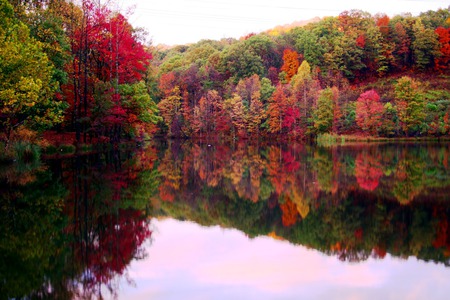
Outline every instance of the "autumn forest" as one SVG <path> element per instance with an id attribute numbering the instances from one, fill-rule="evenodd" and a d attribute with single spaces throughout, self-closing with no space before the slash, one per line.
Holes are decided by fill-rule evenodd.
<path id="1" fill-rule="evenodd" d="M 129 20 L 133 13 L 113 10 L 114 1 L 0 0 L 0 294 L 10 298 L 103 299 L 102 291 L 120 292 L 113 279 L 126 276 L 129 263 L 144 259 L 154 232 L 150 224 L 156 219 L 188 220 L 202 226 L 238 230 L 250 239 L 261 236 L 314 250 L 347 262 L 415 257 L 420 262 L 433 262 L 447 271 L 450 264 L 450 167 L 450 6 L 435 11 L 391 16 L 355 10 L 344 11 L 336 16 L 312 19 L 301 26 L 287 25 L 237 38 L 199 41 L 188 45 L 154 45 L 149 37 L 157 28 L 135 28 Z M 153 274 L 183 272 L 155 270 Z M 195 245 L 195 237 L 188 235 L 189 242 Z M 178 277 L 163 281 L 179 283 Z M 170 249 L 181 248 L 176 240 Z"/>
<path id="2" fill-rule="evenodd" d="M 169 47 L 150 45 L 144 29 L 132 27 L 126 16 L 94 1 L 82 0 L 79 5 L 63 0 L 35 1 L 1 0 L 0 55 L 0 140 L 5 150 L 29 144 L 45 147 L 60 143 L 80 145 L 141 140 L 154 136 L 229 140 L 236 139 L 307 140 L 329 135 L 373 137 L 442 137 L 450 134 L 450 89 L 449 78 L 450 44 L 450 8 L 425 12 L 416 17 L 408 14 L 389 17 L 380 13 L 374 16 L 362 11 L 345 11 L 336 17 L 327 17 L 301 27 L 279 28 L 237 39 L 203 40 L 194 44 Z"/>

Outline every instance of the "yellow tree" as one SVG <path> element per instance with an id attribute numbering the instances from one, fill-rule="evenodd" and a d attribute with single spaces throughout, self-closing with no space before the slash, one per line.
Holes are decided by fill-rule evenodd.
<path id="1" fill-rule="evenodd" d="M 169 135 L 173 135 L 174 136 L 178 134 L 179 128 L 179 123 L 181 116 L 181 106 L 182 98 L 180 94 L 180 90 L 177 85 L 167 96 L 158 103 L 158 108 L 163 119 L 164 123 L 168 128 Z"/>
<path id="2" fill-rule="evenodd" d="M 314 127 L 318 133 L 327 133 L 331 131 L 333 123 L 334 115 L 334 103 L 333 99 L 334 97 L 332 88 L 326 88 L 328 89 L 322 90 L 317 101 L 317 107 L 313 113 L 314 121 Z"/>
<path id="3" fill-rule="evenodd" d="M 265 118 L 265 113 L 263 105 L 261 101 L 260 100 L 260 92 L 258 91 L 253 94 L 248 113 L 247 120 L 247 131 L 252 135 L 259 135 L 259 129 L 262 122 Z"/>
<path id="4" fill-rule="evenodd" d="M 234 94 L 231 98 L 225 100 L 224 105 L 224 109 L 228 112 L 232 125 L 233 138 L 236 138 L 236 134 L 240 134 L 245 130 L 246 120 L 246 110 L 243 104 L 242 99 L 238 94 Z"/>
<path id="5" fill-rule="evenodd" d="M 56 83 L 52 83 L 53 67 L 43 49 L 43 45 L 31 37 L 27 26 L 15 18 L 13 8 L 6 0 L 0 0 L 0 126 L 5 134 L 3 138 L 8 144 L 12 131 L 19 126 L 23 126 L 33 129 L 42 129 L 50 127 L 63 121 L 63 114 L 66 104 L 53 98 L 54 94 L 57 89 Z"/>
<path id="6" fill-rule="evenodd" d="M 395 85 L 395 104 L 396 102 L 398 116 L 402 127 L 405 133 L 410 134 L 420 133 L 424 126 L 423 122 L 425 118 L 424 107 L 425 109 L 425 101 L 418 91 L 419 86 L 418 82 L 408 76 L 404 76 L 398 80 L 398 81 Z"/>

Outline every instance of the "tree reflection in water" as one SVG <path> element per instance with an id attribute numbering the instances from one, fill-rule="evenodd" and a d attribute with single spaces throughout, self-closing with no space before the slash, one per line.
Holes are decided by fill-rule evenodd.
<path id="1" fill-rule="evenodd" d="M 161 177 L 160 193 L 156 198 L 161 201 L 160 213 L 179 219 L 188 219 L 207 226 L 216 224 L 241 230 L 249 236 L 268 235 L 288 240 L 292 243 L 314 248 L 330 255 L 337 255 L 341 260 L 354 262 L 364 260 L 369 257 L 382 258 L 388 253 L 400 257 L 415 256 L 420 259 L 449 264 L 450 248 L 450 229 L 447 224 L 450 216 L 450 172 L 448 166 L 450 148 L 448 144 L 353 145 L 325 148 L 302 145 L 275 145 L 256 147 L 238 143 L 231 145 L 207 145 L 173 142 L 161 154 L 161 159 L 158 167 Z"/>
<path id="2" fill-rule="evenodd" d="M 117 296 L 118 278 L 128 278 L 127 269 L 131 261 L 145 257 L 144 242 L 150 238 L 149 217 L 166 216 L 182 220 L 190 220 L 205 226 L 217 225 L 240 230 L 250 237 L 265 235 L 315 249 L 344 261 L 358 262 L 371 257 L 382 259 L 388 254 L 402 258 L 413 256 L 419 259 L 449 265 L 450 249 L 450 172 L 448 164 L 450 144 L 355 145 L 321 148 L 305 145 L 278 145 L 212 144 L 168 141 L 136 152 L 116 151 L 47 161 L 47 165 L 11 166 L 1 171 L 0 242 L 0 292 L 10 298 L 101 298 L 104 292 Z"/>
<path id="3" fill-rule="evenodd" d="M 145 152 L 132 154 L 117 151 L 86 156 L 79 156 L 63 160 L 49 160 L 49 167 L 31 170 L 21 176 L 35 178 L 25 183 L 2 179 L 1 186 L 2 193 L 0 249 L 1 249 L 0 275 L 3 279 L 0 284 L 1 294 L 9 298 L 29 297 L 33 298 L 59 298 L 63 299 L 78 298 L 101 298 L 106 289 L 114 298 L 117 290 L 114 279 L 126 275 L 127 267 L 131 260 L 143 258 L 145 254 L 143 244 L 151 235 L 148 216 L 149 202 L 134 192 L 140 189 L 141 175 L 151 176 L 155 154 L 151 149 Z"/>

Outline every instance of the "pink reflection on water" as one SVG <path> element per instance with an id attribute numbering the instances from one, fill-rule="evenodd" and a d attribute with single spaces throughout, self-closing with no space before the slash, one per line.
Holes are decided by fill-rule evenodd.
<path id="1" fill-rule="evenodd" d="M 249 238 L 235 229 L 223 229 L 218 226 L 204 227 L 194 223 L 166 219 L 152 221 L 154 229 L 153 240 L 147 249 L 148 256 L 145 260 L 132 262 L 130 269 L 130 276 L 135 282 L 135 287 L 124 285 L 121 299 L 227 299 L 231 297 L 237 299 L 327 299 L 331 298 L 348 299 L 423 299 L 443 299 L 450 291 L 448 283 L 450 271 L 444 267 L 429 263 L 419 262 L 414 259 L 405 260 L 393 259 L 389 256 L 382 260 L 369 259 L 364 262 L 353 264 L 339 261 L 337 257 L 327 256 L 315 250 L 266 237 Z"/>

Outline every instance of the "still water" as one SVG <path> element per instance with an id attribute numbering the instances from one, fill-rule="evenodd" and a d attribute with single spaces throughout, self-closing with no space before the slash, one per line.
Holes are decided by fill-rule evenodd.
<path id="1" fill-rule="evenodd" d="M 328 148 L 292 144 L 286 145 L 255 146 L 168 142 L 131 151 L 117 151 L 72 157 L 49 158 L 41 162 L 18 163 L 0 168 L 0 294 L 2 298 L 117 299 L 304 299 L 446 299 L 450 293 L 450 193 L 449 144 L 348 145 Z"/>

